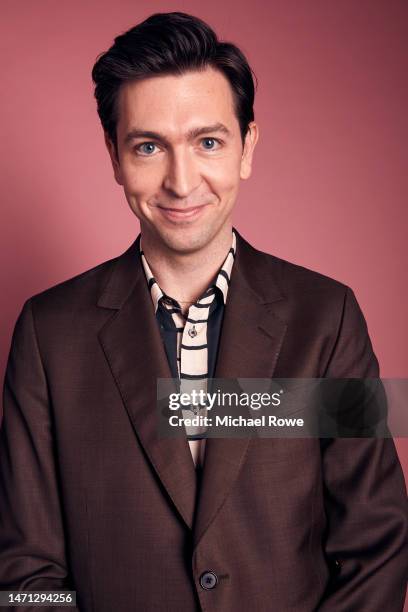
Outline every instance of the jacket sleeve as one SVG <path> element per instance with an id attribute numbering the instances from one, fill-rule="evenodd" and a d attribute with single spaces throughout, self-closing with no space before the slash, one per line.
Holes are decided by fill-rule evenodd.
<path id="1" fill-rule="evenodd" d="M 0 432 L 0 590 L 73 590 L 67 566 L 61 503 L 53 447 L 53 431 L 46 377 L 43 367 L 36 337 L 31 304 L 29 299 L 24 305 L 15 326 L 5 377 L 3 397 L 3 417 Z M 50 606 L 40 610 L 79 610 L 73 607 Z M 33 610 L 38 608 L 24 606 L 15 609 L 22 610 Z"/>
<path id="2" fill-rule="evenodd" d="M 407 502 L 404 478 L 392 438 L 340 438 L 321 440 L 327 524 L 325 551 L 329 565 L 332 569 L 331 579 L 318 612 L 376 612 L 383 610 L 389 612 L 403 612 L 408 572 L 407 535 Z M 364 317 L 352 291 L 346 290 L 342 320 L 338 336 L 325 376 L 331 378 L 379 378 L 378 362 L 373 352 Z"/>

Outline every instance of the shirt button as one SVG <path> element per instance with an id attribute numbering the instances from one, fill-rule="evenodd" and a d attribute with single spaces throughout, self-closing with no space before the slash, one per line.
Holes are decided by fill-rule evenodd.
<path id="1" fill-rule="evenodd" d="M 198 332 L 197 331 L 195 327 L 195 325 L 193 325 L 188 331 L 188 335 L 193 338 L 197 335 Z"/>
<path id="2" fill-rule="evenodd" d="M 200 577 L 200 584 L 202 588 L 206 590 L 210 590 L 214 588 L 217 585 L 218 581 L 217 575 L 213 572 L 209 571 L 203 573 Z"/>

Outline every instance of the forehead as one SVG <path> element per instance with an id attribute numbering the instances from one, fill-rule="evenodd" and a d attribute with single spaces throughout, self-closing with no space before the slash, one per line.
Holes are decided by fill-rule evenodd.
<path id="1" fill-rule="evenodd" d="M 209 68 L 204 70 L 188 72 L 181 75 L 168 75 L 152 77 L 133 82 L 127 83 L 120 88 L 118 99 L 118 132 L 123 132 L 134 127 L 171 134 L 183 129 L 221 122 L 232 130 L 239 129 L 234 107 L 233 92 L 227 79 L 220 71 Z"/>

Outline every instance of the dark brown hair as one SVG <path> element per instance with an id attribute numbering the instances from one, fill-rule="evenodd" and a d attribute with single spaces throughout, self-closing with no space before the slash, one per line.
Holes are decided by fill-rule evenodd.
<path id="1" fill-rule="evenodd" d="M 117 149 L 116 131 L 117 119 L 117 97 L 121 85 L 127 82 L 162 74 L 182 74 L 188 71 L 199 70 L 211 67 L 222 72 L 229 82 L 232 89 L 236 115 L 240 125 L 241 136 L 243 142 L 249 125 L 254 118 L 253 106 L 255 91 L 253 76 L 257 80 L 241 50 L 232 43 L 219 41 L 214 31 L 202 20 L 194 16 L 181 12 L 155 13 L 139 24 L 115 38 L 114 43 L 109 50 L 99 56 L 92 70 L 98 113 L 104 130 Z"/>

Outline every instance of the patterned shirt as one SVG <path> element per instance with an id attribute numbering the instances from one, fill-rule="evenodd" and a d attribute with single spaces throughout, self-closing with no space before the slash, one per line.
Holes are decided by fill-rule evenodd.
<path id="1" fill-rule="evenodd" d="M 142 236 L 140 242 L 140 254 L 160 331 L 172 375 L 178 381 L 180 393 L 191 393 L 192 389 L 207 392 L 207 382 L 214 374 L 222 321 L 236 250 L 236 235 L 232 230 L 232 243 L 228 253 L 214 280 L 198 299 L 189 307 L 187 315 L 183 314 L 180 304 L 162 291 L 152 273 L 142 249 Z M 202 467 L 204 461 L 206 428 L 202 426 L 184 426 L 195 467 Z M 206 415 L 206 406 L 192 406 L 182 409 L 182 416 L 186 418 Z"/>

